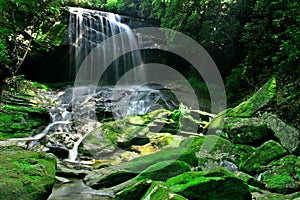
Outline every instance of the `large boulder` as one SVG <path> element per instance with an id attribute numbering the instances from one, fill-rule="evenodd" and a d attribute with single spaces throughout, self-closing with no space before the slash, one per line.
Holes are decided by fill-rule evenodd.
<path id="1" fill-rule="evenodd" d="M 224 127 L 223 130 L 227 135 L 227 136 L 233 143 L 242 144 L 247 144 L 257 142 L 261 142 L 267 138 L 268 138 L 268 134 L 266 122 L 265 122 L 259 118 L 244 118 L 230 117 L 225 119 Z"/>
<path id="2" fill-rule="evenodd" d="M 296 164 L 297 160 L 297 157 L 293 155 L 289 155 L 277 160 L 269 164 L 273 167 L 263 173 L 262 174 L 262 180 L 266 187 L 269 191 L 279 193 L 286 194 L 296 192 L 300 190 L 300 183 L 299 178 L 297 174 L 297 168 Z"/>
<path id="3" fill-rule="evenodd" d="M 171 192 L 179 194 L 188 199 L 194 200 L 199 199 L 220 199 L 224 200 L 239 199 L 251 199 L 251 194 L 248 186 L 244 182 L 228 171 L 223 169 L 214 169 L 214 170 L 199 172 L 187 172 L 167 180 L 167 185 L 170 189 Z"/>
<path id="4" fill-rule="evenodd" d="M 267 117 L 266 121 L 269 129 L 271 129 L 274 135 L 279 141 L 283 147 L 289 151 L 291 153 L 295 153 L 296 155 L 300 155 L 300 131 L 295 128 L 290 126 L 274 115 L 271 115 Z"/>
<path id="5" fill-rule="evenodd" d="M 51 194 L 52 188 L 56 180 L 55 178 L 56 168 L 56 159 L 54 155 L 29 151 L 14 147 L 5 147 L 7 148 L 0 147 L 0 158 L 1 162 L 0 169 L 0 175 L 1 179 L 0 186 L 0 199 L 10 200 L 21 199 L 46 199 Z"/>
<path id="6" fill-rule="evenodd" d="M 136 158 L 131 160 L 124 168 L 127 170 L 138 173 L 144 170 L 150 166 L 154 164 L 158 163 L 162 161 L 172 161 L 179 160 L 184 162 L 194 167 L 198 165 L 198 159 L 194 152 L 184 148 L 166 148 L 151 154 Z"/>
<path id="7" fill-rule="evenodd" d="M 109 187 L 117 185 L 129 180 L 133 178 L 138 175 L 137 180 L 144 179 L 162 180 L 162 179 L 177 175 L 179 173 L 185 172 L 190 170 L 190 166 L 197 166 L 198 160 L 194 152 L 181 148 L 166 148 L 151 154 L 135 158 L 126 163 L 105 168 L 99 170 L 95 170 L 91 172 L 84 178 L 84 182 L 91 187 L 97 189 L 104 187 Z"/>
<path id="8" fill-rule="evenodd" d="M 244 171 L 248 173 L 260 172 L 264 169 L 264 165 L 266 165 L 273 161 L 282 157 L 287 153 L 285 149 L 278 143 L 272 140 L 266 142 L 259 147 L 253 152 L 242 160 L 242 161 L 239 166 L 240 170 Z"/>

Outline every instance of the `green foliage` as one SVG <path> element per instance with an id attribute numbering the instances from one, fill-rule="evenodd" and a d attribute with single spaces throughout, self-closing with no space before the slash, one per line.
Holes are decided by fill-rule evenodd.
<path id="1" fill-rule="evenodd" d="M 62 0 L 44 0 L 46 1 L 34 0 L 30 1 L 26 0 L 8 0 L 0 2 L 0 15 L 1 19 L 0 24 L 0 31 L 1 35 L 0 40 L 0 62 L 1 70 L 3 70 L 5 65 L 12 75 L 16 75 L 16 74 L 27 56 L 34 49 L 40 48 L 45 49 L 50 49 L 50 45 L 41 43 L 41 41 L 37 40 L 39 34 L 43 34 L 49 30 L 53 25 L 54 27 L 56 21 L 61 14 L 61 8 Z"/>
<path id="2" fill-rule="evenodd" d="M 229 100 L 232 102 L 239 100 L 250 90 L 255 90 L 257 86 L 273 75 L 277 75 L 279 81 L 285 84 L 295 80 L 299 74 L 300 36 L 300 32 L 299 28 L 300 22 L 300 14 L 299 16 L 300 4 L 298 1 L 268 0 L 255 0 L 250 8 L 250 18 L 245 22 L 240 40 L 244 50 L 245 56 L 237 68 L 233 70 L 231 75 L 227 79 L 227 84 Z"/>

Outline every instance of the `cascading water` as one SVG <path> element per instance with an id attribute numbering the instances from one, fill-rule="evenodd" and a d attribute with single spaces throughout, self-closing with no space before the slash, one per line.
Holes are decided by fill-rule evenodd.
<path id="1" fill-rule="evenodd" d="M 142 64 L 141 56 L 139 51 L 135 51 L 122 55 L 122 53 L 126 48 L 135 49 L 138 45 L 136 37 L 129 27 L 125 24 L 121 23 L 122 18 L 117 14 L 88 9 L 69 7 L 70 15 L 68 33 L 68 44 L 74 46 L 74 51 L 70 63 L 73 72 L 75 68 L 76 73 L 80 73 L 79 76 L 85 78 L 85 85 L 90 84 L 95 85 L 94 81 L 99 79 L 99 74 L 102 74 L 106 70 L 109 70 L 107 74 L 101 77 L 101 85 L 110 85 L 116 83 L 121 77 L 125 73 L 134 67 Z M 145 73 L 142 67 L 134 70 L 134 76 L 125 79 L 122 85 L 133 85 L 142 80 L 145 79 Z M 109 46 L 104 46 L 100 43 L 109 38 L 113 39 Z M 96 47 L 101 49 L 101 54 L 93 53 L 93 51 Z M 84 62 L 87 66 L 85 69 L 80 71 L 78 70 Z M 111 64 L 107 59 L 111 56 L 115 58 Z M 106 64 L 110 64 L 109 69 L 106 68 Z M 117 35 L 118 33 L 120 37 L 111 37 Z"/>
<path id="2" fill-rule="evenodd" d="M 69 7 L 70 15 L 68 34 L 68 43 L 73 46 L 73 57 L 71 63 L 77 74 L 74 86 L 66 89 L 51 97 L 56 104 L 54 107 L 49 108 L 52 121 L 40 134 L 26 139 L 18 139 L 21 141 L 29 141 L 28 148 L 36 148 L 39 150 L 46 150 L 55 154 L 62 158 L 68 158 L 68 160 L 74 162 L 77 158 L 77 150 L 80 144 L 88 134 L 101 125 L 99 121 L 106 118 L 121 119 L 130 115 L 141 115 L 159 107 L 163 107 L 171 110 L 179 106 L 173 93 L 160 86 L 152 84 L 147 84 L 141 58 L 140 51 L 132 51 L 122 55 L 126 49 L 137 49 L 140 38 L 135 36 L 128 26 L 122 23 L 122 18 L 116 14 L 92 10 Z M 102 44 L 109 39 L 110 43 Z M 122 76 L 128 72 L 129 76 Z M 101 78 L 98 74 L 104 74 Z"/>

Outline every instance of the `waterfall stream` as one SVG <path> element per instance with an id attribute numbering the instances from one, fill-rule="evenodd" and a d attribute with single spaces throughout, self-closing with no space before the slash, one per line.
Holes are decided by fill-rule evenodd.
<path id="1" fill-rule="evenodd" d="M 56 154 L 60 158 L 65 158 L 74 163 L 78 156 L 78 148 L 87 135 L 92 131 L 101 125 L 100 121 L 107 118 L 120 119 L 132 115 L 142 115 L 152 110 L 159 108 L 164 108 L 172 110 L 178 107 L 178 103 L 172 92 L 161 86 L 151 84 L 147 84 L 140 53 L 139 51 L 133 51 L 122 55 L 126 48 L 132 49 L 136 49 L 141 38 L 136 35 L 126 24 L 122 23 L 122 18 L 116 14 L 94 10 L 90 10 L 81 8 L 69 7 L 70 14 L 67 40 L 68 44 L 74 47 L 73 56 L 70 61 L 70 67 L 78 73 L 74 84 L 75 85 L 48 97 L 53 99 L 55 103 L 54 107 L 49 108 L 49 112 L 51 117 L 51 122 L 40 134 L 27 138 L 12 139 L 11 141 L 18 141 L 27 142 L 27 148 L 46 151 Z M 107 45 L 103 45 L 103 42 L 110 38 L 111 42 Z M 131 71 L 130 76 L 123 76 L 129 71 Z M 109 63 L 111 58 L 113 58 L 113 62 Z"/>

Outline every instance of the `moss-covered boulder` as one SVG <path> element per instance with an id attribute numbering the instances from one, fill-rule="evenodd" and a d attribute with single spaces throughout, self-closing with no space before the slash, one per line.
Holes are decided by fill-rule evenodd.
<path id="1" fill-rule="evenodd" d="M 275 97 L 276 93 L 276 81 L 275 77 L 273 77 L 261 88 L 250 98 L 247 101 L 243 102 L 239 105 L 228 112 L 227 115 L 229 117 L 251 117 L 258 111 L 264 107 Z"/>
<path id="2" fill-rule="evenodd" d="M 141 199 L 147 191 L 151 185 L 152 183 L 152 181 L 150 180 L 142 180 L 136 183 L 131 186 L 126 188 L 119 192 L 115 195 L 115 200 L 126 200 Z"/>
<path id="3" fill-rule="evenodd" d="M 166 183 L 169 188 L 171 192 L 179 194 L 188 199 L 194 200 L 199 199 L 220 199 L 224 200 L 239 199 L 251 199 L 251 195 L 249 187 L 244 182 L 228 171 L 223 169 L 214 169 L 214 170 L 199 172 L 187 172 L 172 178 L 168 179 Z"/>
<path id="4" fill-rule="evenodd" d="M 227 135 L 230 140 L 234 143 L 241 144 L 247 144 L 257 142 L 261 142 L 267 138 L 268 138 L 268 134 L 266 122 L 258 118 L 244 118 L 230 117 L 225 119 L 224 127 L 223 130 Z"/>
<path id="5" fill-rule="evenodd" d="M 29 137 L 28 136 L 34 132 L 34 130 L 41 131 L 40 127 L 41 128 L 45 126 L 49 123 L 50 119 L 47 109 L 35 107 L 18 105 L 0 104 L 0 139 Z"/>
<path id="6" fill-rule="evenodd" d="M 10 200 L 21 199 L 46 199 L 51 194 L 52 188 L 55 182 L 56 164 L 56 158 L 52 155 L 43 153 L 39 153 L 31 151 L 27 151 L 19 148 L 13 147 L 5 147 L 7 148 L 0 147 L 0 158 L 1 162 L 0 169 L 0 199 Z"/>
<path id="7" fill-rule="evenodd" d="M 139 174 L 136 178 L 137 179 L 148 179 L 160 181 L 165 181 L 169 178 L 191 170 L 190 166 L 186 163 L 182 161 L 163 161 L 150 166 Z"/>
<path id="8" fill-rule="evenodd" d="M 288 155 L 278 160 L 274 161 L 269 164 L 269 166 L 272 166 L 272 169 L 267 171 L 262 174 L 262 180 L 265 184 L 266 188 L 267 189 L 272 192 L 280 193 L 285 194 L 292 193 L 300 190 L 300 183 L 296 168 L 297 157 L 292 155 Z"/>
<path id="9" fill-rule="evenodd" d="M 190 150 L 196 153 L 201 152 L 213 153 L 217 151 L 222 152 L 230 152 L 231 148 L 232 148 L 232 144 L 227 140 L 218 136 L 210 135 L 208 135 L 206 136 L 190 137 L 184 140 L 180 143 L 180 147 L 182 147 Z"/>
<path id="10" fill-rule="evenodd" d="M 190 170 L 190 166 L 197 166 L 198 162 L 197 158 L 194 152 L 181 148 L 166 148 L 151 154 L 147 155 L 136 158 L 126 163 L 105 168 L 99 170 L 95 170 L 91 172 L 84 178 L 84 182 L 91 187 L 97 189 L 104 187 L 109 187 L 117 185 L 129 180 L 133 178 L 139 174 L 136 180 L 145 179 L 161 180 L 178 174 Z M 159 170 L 161 170 L 160 176 L 159 174 Z"/>
<path id="11" fill-rule="evenodd" d="M 300 155 L 300 139 L 299 141 L 300 135 L 300 131 L 295 128 L 288 125 L 276 116 L 275 115 L 271 115 L 267 117 L 266 121 L 269 129 L 271 129 L 274 135 L 279 141 L 283 147 L 289 151 L 291 153 L 295 153 L 296 155 Z"/>
<path id="12" fill-rule="evenodd" d="M 179 160 L 184 162 L 190 165 L 191 166 L 197 166 L 198 164 L 198 159 L 194 152 L 184 148 L 166 148 L 151 154 L 136 158 L 131 160 L 124 168 L 125 169 L 136 173 L 140 172 L 144 170 L 150 166 L 163 161 L 172 161 Z"/>
<path id="13" fill-rule="evenodd" d="M 266 165 L 273 161 L 282 157 L 287 153 L 285 149 L 278 143 L 272 140 L 271 140 L 267 142 L 266 142 L 259 147 L 247 157 L 244 158 L 240 164 L 240 169 L 248 173 L 259 172 L 263 170 L 265 168 L 264 165 Z"/>

